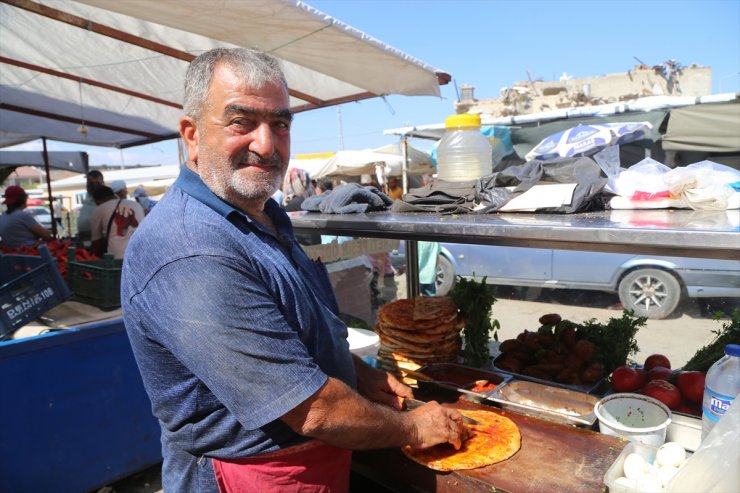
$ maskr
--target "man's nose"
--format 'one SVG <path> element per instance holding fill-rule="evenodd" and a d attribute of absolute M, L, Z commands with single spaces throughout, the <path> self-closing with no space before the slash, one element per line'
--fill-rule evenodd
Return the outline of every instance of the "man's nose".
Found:
<path fill-rule="evenodd" d="M 250 150 L 258 154 L 264 158 L 269 158 L 274 154 L 275 149 L 272 132 L 269 122 L 263 122 L 256 127 L 252 133 L 254 138 L 250 144 Z"/>

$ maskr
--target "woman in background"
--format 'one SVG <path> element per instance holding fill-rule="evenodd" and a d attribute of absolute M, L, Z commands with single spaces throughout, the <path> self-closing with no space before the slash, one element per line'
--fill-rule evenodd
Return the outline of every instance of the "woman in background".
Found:
<path fill-rule="evenodd" d="M 38 241 L 43 240 L 47 241 L 52 239 L 51 233 L 36 221 L 35 217 L 29 212 L 24 210 L 26 208 L 28 196 L 23 188 L 14 185 L 6 188 L 3 202 L 7 208 L 6 212 L 0 216 L 0 245 L 4 246 L 13 247 L 34 246 Z"/>

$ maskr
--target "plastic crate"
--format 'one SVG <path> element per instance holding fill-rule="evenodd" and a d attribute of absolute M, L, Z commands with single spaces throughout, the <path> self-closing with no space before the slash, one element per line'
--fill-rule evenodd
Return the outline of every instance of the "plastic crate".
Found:
<path fill-rule="evenodd" d="M 40 245 L 39 250 L 39 256 L 17 255 L 0 255 L 0 341 L 8 338 L 19 328 L 42 315 L 55 306 L 70 298 L 72 294 L 60 274 L 56 262 L 45 245 Z"/>
<path fill-rule="evenodd" d="M 92 305 L 104 310 L 112 310 L 120 307 L 120 285 L 122 260 L 115 260 L 112 254 L 105 254 L 103 260 L 75 260 L 75 249 L 71 248 L 68 255 L 67 268 L 67 283 L 73 294 L 73 300 Z"/>

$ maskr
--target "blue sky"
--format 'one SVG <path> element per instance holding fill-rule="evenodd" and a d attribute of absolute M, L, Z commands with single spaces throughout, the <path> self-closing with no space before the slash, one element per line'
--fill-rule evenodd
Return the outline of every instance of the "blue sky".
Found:
<path fill-rule="evenodd" d="M 695 64 L 712 67 L 712 93 L 740 91 L 740 0 L 695 1 L 691 0 L 585 0 L 567 1 L 545 0 L 411 0 L 307 0 L 308 4 L 396 48 L 452 75 L 454 81 L 441 88 L 441 98 L 394 96 L 341 105 L 340 109 L 326 108 L 298 114 L 293 127 L 293 154 L 333 151 L 340 149 L 340 114 L 342 140 L 344 149 L 363 149 L 395 142 L 398 138 L 382 135 L 385 129 L 442 122 L 454 109 L 457 88 L 464 84 L 474 85 L 477 98 L 496 98 L 501 88 L 526 79 L 528 71 L 533 79 L 556 80 L 565 72 L 574 77 L 588 77 L 628 71 L 640 60 L 654 66 L 672 58 L 684 65 Z M 173 141 L 123 151 L 48 143 L 51 150 L 88 150 L 93 165 L 150 163 L 177 164 L 177 151 Z"/>

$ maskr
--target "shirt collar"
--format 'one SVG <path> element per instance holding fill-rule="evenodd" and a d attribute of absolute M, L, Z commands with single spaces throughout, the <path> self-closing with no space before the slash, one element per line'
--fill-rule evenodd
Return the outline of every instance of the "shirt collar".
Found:
<path fill-rule="evenodd" d="M 230 220 L 236 215 L 240 216 L 250 223 L 255 223 L 249 216 L 222 199 L 212 192 L 210 188 L 204 183 L 199 175 L 183 165 L 174 185 L 182 190 L 186 193 L 215 211 L 222 216 Z M 276 228 L 281 232 L 285 232 L 285 230 L 292 230 L 290 220 L 286 213 L 280 214 L 282 210 L 278 204 L 272 199 L 269 199 L 265 205 L 265 211 L 272 219 Z"/>

